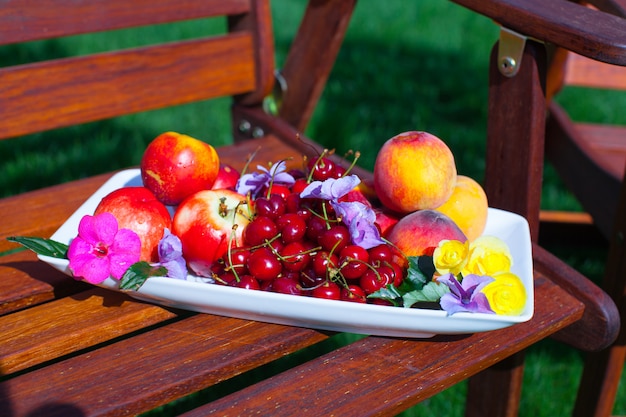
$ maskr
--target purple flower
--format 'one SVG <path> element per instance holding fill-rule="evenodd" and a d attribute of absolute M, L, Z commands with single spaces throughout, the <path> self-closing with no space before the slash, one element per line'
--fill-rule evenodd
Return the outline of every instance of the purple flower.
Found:
<path fill-rule="evenodd" d="M 349 175 L 338 179 L 331 178 L 324 181 L 315 181 L 310 184 L 300 193 L 300 197 L 305 198 L 317 198 L 329 200 L 337 215 L 348 228 L 350 232 L 353 243 L 367 249 L 386 243 L 381 239 L 379 230 L 375 224 L 376 216 L 372 208 L 360 202 L 354 201 L 338 201 L 344 196 L 352 190 L 361 182 L 357 175 Z"/>
<path fill-rule="evenodd" d="M 440 300 L 440 306 L 450 315 L 459 312 L 494 313 L 490 306 L 486 296 L 481 291 L 486 285 L 494 281 L 493 277 L 470 274 L 464 277 L 460 283 L 453 274 L 446 274 L 437 279 L 438 282 L 444 284 L 450 288 L 450 293 L 444 294 Z"/>
<path fill-rule="evenodd" d="M 271 166 L 269 170 L 261 165 L 257 166 L 260 172 L 255 172 L 242 175 L 238 181 L 236 186 L 236 190 L 239 194 L 246 195 L 250 193 L 253 198 L 257 196 L 264 188 L 269 187 L 272 183 L 287 185 L 287 186 L 292 185 L 295 181 L 292 175 L 286 172 L 286 165 L 284 161 L 281 161 Z"/>
<path fill-rule="evenodd" d="M 333 201 L 336 201 L 345 195 L 353 189 L 361 182 L 357 175 L 349 175 L 337 179 L 331 178 L 324 181 L 312 181 L 300 194 L 300 198 L 316 198 Z"/>
<path fill-rule="evenodd" d="M 85 215 L 81 220 L 78 229 L 78 236 L 73 239 L 68 250 L 69 267 L 75 277 L 83 279 L 93 284 L 100 284 L 110 276 L 119 280 L 130 266 L 139 261 L 141 249 L 141 242 L 139 236 L 133 231 L 126 229 L 118 229 L 118 221 L 112 214 L 104 212 L 96 216 Z"/>
<path fill-rule="evenodd" d="M 366 249 L 369 249 L 387 243 L 381 238 L 379 229 L 375 224 L 376 216 L 374 212 L 371 208 L 360 202 L 333 202 L 331 204 L 337 214 L 348 227 L 353 243 Z"/>
<path fill-rule="evenodd" d="M 158 247 L 159 265 L 165 267 L 168 272 L 168 277 L 185 280 L 187 278 L 188 272 L 185 259 L 183 258 L 182 249 L 182 242 L 176 235 L 171 234 L 170 230 L 166 228 L 163 237 L 159 243 Z"/>

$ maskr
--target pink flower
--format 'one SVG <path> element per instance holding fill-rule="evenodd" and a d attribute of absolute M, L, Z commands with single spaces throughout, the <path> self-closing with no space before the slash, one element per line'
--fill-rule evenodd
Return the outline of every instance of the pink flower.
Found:
<path fill-rule="evenodd" d="M 79 223 L 78 236 L 72 240 L 68 250 L 69 267 L 75 277 L 83 279 L 92 284 L 100 284 L 110 276 L 119 280 L 130 266 L 139 261 L 141 249 L 141 242 L 139 236 L 133 231 L 126 229 L 118 229 L 118 221 L 111 213 L 102 213 L 96 216 L 85 215 Z"/>

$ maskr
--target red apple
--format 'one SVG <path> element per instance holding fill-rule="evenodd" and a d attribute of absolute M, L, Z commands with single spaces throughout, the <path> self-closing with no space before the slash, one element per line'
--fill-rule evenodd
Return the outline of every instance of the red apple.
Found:
<path fill-rule="evenodd" d="M 408 215 L 400 219 L 391 229 L 387 235 L 387 239 L 407 256 L 413 256 L 432 255 L 440 240 L 457 240 L 463 242 L 467 241 L 466 237 L 459 227 L 447 216 L 435 210 L 419 210 Z"/>
<path fill-rule="evenodd" d="M 233 167 L 227 164 L 220 163 L 219 170 L 215 181 L 211 189 L 235 189 L 237 183 L 240 177 L 240 172 Z"/>
<path fill-rule="evenodd" d="M 110 193 L 102 199 L 96 209 L 94 214 L 106 212 L 110 213 L 117 219 L 119 227 L 129 229 L 137 233 L 141 241 L 141 253 L 140 260 L 151 262 L 159 261 L 157 249 L 165 228 L 171 229 L 172 223 L 170 214 L 165 205 L 158 201 L 153 193 L 145 187 L 124 187 Z"/>
<path fill-rule="evenodd" d="M 226 253 L 230 245 L 240 246 L 243 240 L 242 235 L 244 228 L 248 224 L 251 214 L 245 202 L 246 198 L 232 190 L 221 189 L 219 190 L 205 190 L 197 192 L 186 199 L 177 207 L 173 220 L 172 232 L 181 239 L 183 248 L 183 255 L 189 267 L 197 274 L 201 276 L 211 276 L 211 265 Z"/>
<path fill-rule="evenodd" d="M 185 198 L 200 190 L 211 189 L 217 177 L 219 168 L 219 158 L 215 149 L 209 144 L 189 136 L 173 132 L 166 132 L 156 137 L 148 146 L 144 152 L 140 165 L 142 178 L 144 186 L 151 190 L 160 201 L 167 205 L 177 205 Z"/>

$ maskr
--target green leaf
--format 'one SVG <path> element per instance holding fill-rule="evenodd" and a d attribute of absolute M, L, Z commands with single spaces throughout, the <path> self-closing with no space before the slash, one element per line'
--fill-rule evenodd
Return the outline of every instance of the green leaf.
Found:
<path fill-rule="evenodd" d="M 417 290 L 405 293 L 403 296 L 403 301 L 404 307 L 410 307 L 418 302 L 438 302 L 442 296 L 450 291 L 448 286 L 431 281 L 427 284 L 420 290 Z"/>
<path fill-rule="evenodd" d="M 424 285 L 431 281 L 434 273 L 434 266 L 432 262 L 432 257 L 426 256 L 415 257 L 408 257 L 409 266 L 406 279 L 404 280 L 404 284 L 408 284 L 410 287 L 405 288 L 405 292 L 413 290 L 421 290 Z"/>
<path fill-rule="evenodd" d="M 156 267 L 151 265 L 145 261 L 141 261 L 134 264 L 125 272 L 120 281 L 120 290 L 129 290 L 136 291 L 143 285 L 148 278 L 156 276 L 167 276 L 168 270 L 162 266 Z"/>
<path fill-rule="evenodd" d="M 386 300 L 391 302 L 395 306 L 402 306 L 402 295 L 403 293 L 399 291 L 399 289 L 392 284 L 390 284 L 369 295 L 368 294 L 368 298 L 377 298 Z"/>
<path fill-rule="evenodd" d="M 50 239 L 37 237 L 16 236 L 12 237 L 7 237 L 7 241 L 16 242 L 38 254 L 61 259 L 67 259 L 68 245 Z"/>

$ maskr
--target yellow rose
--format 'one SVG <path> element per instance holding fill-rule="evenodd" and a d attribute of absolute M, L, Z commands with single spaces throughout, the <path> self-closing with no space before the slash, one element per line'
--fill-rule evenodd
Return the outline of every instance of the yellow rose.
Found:
<path fill-rule="evenodd" d="M 469 250 L 469 242 L 462 242 L 454 240 L 441 240 L 433 253 L 433 260 L 435 268 L 439 274 L 443 275 L 449 273 L 456 275 L 460 273 L 467 263 Z"/>
<path fill-rule="evenodd" d="M 490 306 L 495 313 L 501 315 L 518 315 L 523 312 L 526 302 L 526 290 L 520 278 L 516 275 L 510 272 L 506 272 L 492 277 L 496 280 L 483 287 L 482 291 L 488 299 Z"/>
<path fill-rule="evenodd" d="M 509 271 L 513 263 L 513 259 L 509 249 L 505 242 L 498 238 L 493 236 L 481 236 L 471 243 L 469 251 L 469 259 L 463 271 L 463 275 L 471 274 L 493 276 L 500 273 Z"/>

